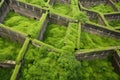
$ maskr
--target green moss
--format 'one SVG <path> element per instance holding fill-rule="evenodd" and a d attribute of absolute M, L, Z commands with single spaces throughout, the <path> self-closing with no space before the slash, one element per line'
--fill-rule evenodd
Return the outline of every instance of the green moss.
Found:
<path fill-rule="evenodd" d="M 52 12 L 54 12 L 66 15 L 71 16 L 73 16 L 72 12 L 71 14 L 72 9 L 70 5 L 68 4 L 64 5 L 64 4 L 55 3 L 51 9 Z"/>
<path fill-rule="evenodd" d="M 25 61 L 21 71 L 22 71 L 21 73 L 20 80 L 74 80 L 72 79 L 78 80 L 79 78 L 79 76 L 77 76 L 77 72 L 79 67 L 80 67 L 80 64 L 71 53 L 67 54 L 69 53 L 57 53 L 48 51 L 47 48 L 46 48 L 42 46 L 40 48 L 36 48 L 32 46 L 31 46 L 28 51 L 26 55 L 25 56 Z"/>
<path fill-rule="evenodd" d="M 105 36 L 100 36 L 95 34 L 91 34 L 87 32 L 84 32 L 84 30 L 81 34 L 80 44 L 80 48 L 83 49 L 89 49 L 100 48 L 112 46 L 120 46 L 120 40 L 119 39 L 115 39 Z"/>
<path fill-rule="evenodd" d="M 98 80 L 100 79 L 105 80 L 109 79 L 110 80 L 119 80 L 120 78 L 114 71 L 114 69 L 111 64 L 110 59 L 98 59 L 90 61 L 80 61 L 80 62 L 75 59 L 74 54 L 70 53 L 60 53 L 52 52 L 48 51 L 48 49 L 42 46 L 39 48 L 33 47 L 35 46 L 30 46 L 30 47 L 26 55 L 25 54 L 24 62 L 20 75 L 20 80 L 74 80 L 72 79 L 79 80 Z"/>
<path fill-rule="evenodd" d="M 43 42 L 44 42 L 55 47 L 60 48 L 63 46 L 63 40 L 66 33 L 66 31 L 67 27 L 54 24 L 50 24 L 50 22 L 47 27 L 45 34 L 44 32 L 44 37 Z"/>
<path fill-rule="evenodd" d="M 115 28 L 116 27 L 120 27 L 120 20 L 113 20 L 115 21 L 111 21 L 110 20 L 109 25 Z"/>
<path fill-rule="evenodd" d="M 40 24 L 39 21 L 25 17 L 26 16 L 22 16 L 19 14 L 15 13 L 11 11 L 11 12 L 8 13 L 6 18 L 4 22 L 4 26 L 5 25 L 19 32 L 19 31 L 25 33 L 29 35 L 33 38 L 36 38 L 37 37 L 40 26 L 38 25 Z"/>
<path fill-rule="evenodd" d="M 15 60 L 20 50 L 21 46 L 21 45 L 15 42 L 10 41 L 6 39 L 0 38 L 0 61 L 7 60 Z"/>
<path fill-rule="evenodd" d="M 80 73 L 81 71 L 81 76 L 82 80 L 109 80 L 107 79 L 112 80 L 119 80 L 120 78 L 120 76 L 114 72 L 114 67 L 113 69 L 112 64 L 110 60 L 108 59 L 94 59 L 96 60 L 86 61 L 81 61 L 81 65 L 82 65 L 81 69 Z"/>
<path fill-rule="evenodd" d="M 120 2 L 116 2 L 118 3 L 115 3 L 116 7 L 120 10 Z"/>
<path fill-rule="evenodd" d="M 74 14 L 74 18 L 78 20 L 79 22 L 83 23 L 89 21 L 88 17 L 87 17 L 85 12 L 79 12 Z"/>
<path fill-rule="evenodd" d="M 74 49 L 77 48 L 77 44 L 78 34 L 78 29 L 79 25 L 76 23 L 69 23 L 69 24 L 66 34 L 65 39 L 64 37 L 65 46 L 64 46 L 61 48 L 67 52 L 74 52 Z"/>
<path fill-rule="evenodd" d="M 2 79 L 6 80 L 10 80 L 10 78 L 12 74 L 13 70 L 10 68 L 0 68 L 0 79 L 2 80 Z"/>
<path fill-rule="evenodd" d="M 112 7 L 108 5 L 101 4 L 99 5 L 92 6 L 88 9 L 99 11 L 97 12 L 104 13 L 109 13 L 114 11 Z"/>
<path fill-rule="evenodd" d="M 29 3 L 37 6 L 41 6 L 41 7 L 45 6 L 45 3 L 49 0 L 18 0 L 26 3 Z"/>
<path fill-rule="evenodd" d="M 80 12 L 77 4 L 63 4 L 55 3 L 51 9 L 49 10 L 52 12 L 59 13 L 59 14 L 68 16 L 78 20 L 82 22 L 84 22 L 88 20 L 88 19 L 84 12 Z"/>

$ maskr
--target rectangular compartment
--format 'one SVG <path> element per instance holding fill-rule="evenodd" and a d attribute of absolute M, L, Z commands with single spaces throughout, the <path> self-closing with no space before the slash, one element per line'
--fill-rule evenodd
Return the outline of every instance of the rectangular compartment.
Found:
<path fill-rule="evenodd" d="M 1 20 L 2 24 L 3 24 L 7 27 L 11 28 L 13 30 L 17 31 L 17 32 L 25 34 L 32 37 L 33 38 L 37 38 L 40 27 L 40 19 L 42 16 L 46 11 L 40 8 L 35 7 L 31 5 L 23 3 L 18 1 L 10 0 L 11 1 L 7 3 L 6 1 L 2 6 L 3 6 L 5 7 L 1 7 L 0 11 L 1 10 L 3 10 L 2 13 L 4 13 L 0 15 L 1 16 L 2 16 Z M 7 4 L 7 6 L 4 5 Z M 5 8 L 8 7 L 7 9 Z"/>

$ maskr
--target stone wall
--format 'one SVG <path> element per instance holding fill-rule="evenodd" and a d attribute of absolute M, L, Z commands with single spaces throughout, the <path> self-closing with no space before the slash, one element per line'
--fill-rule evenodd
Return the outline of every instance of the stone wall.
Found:
<path fill-rule="evenodd" d="M 98 24 L 103 25 L 105 25 L 105 23 L 103 19 L 100 15 L 100 14 L 97 13 L 93 11 L 85 10 L 84 10 L 89 18 L 89 20 L 97 19 Z"/>
<path fill-rule="evenodd" d="M 113 50 L 112 49 L 108 50 L 110 49 L 102 51 L 97 51 L 87 52 L 83 53 L 85 52 L 80 52 L 76 55 L 76 59 L 79 60 L 90 60 L 102 58 L 106 58 L 108 56 L 112 53 L 113 53 Z"/>
<path fill-rule="evenodd" d="M 91 20 L 97 17 L 98 17 L 98 13 L 88 10 L 83 9 L 82 11 L 86 12 L 86 14 L 89 18 Z"/>
<path fill-rule="evenodd" d="M 71 22 L 77 22 L 74 20 L 63 17 L 62 16 L 51 13 L 52 14 L 48 14 L 42 26 L 41 27 L 40 32 L 39 30 L 38 40 L 43 40 L 44 35 L 43 37 L 45 30 L 46 32 L 46 30 L 48 23 L 59 24 L 57 25 L 66 26 L 67 27 L 70 21 Z"/>
<path fill-rule="evenodd" d="M 16 64 L 15 61 L 8 60 L 0 62 L 0 67 L 5 68 L 10 68 L 15 67 Z"/>
<path fill-rule="evenodd" d="M 13 31 L 9 29 L 5 28 L 1 26 L 0 27 L 0 37 L 7 38 L 13 41 L 15 41 L 21 44 L 23 44 L 26 38 L 26 36 L 18 33 L 18 32 Z"/>
<path fill-rule="evenodd" d="M 9 11 L 9 8 L 7 0 L 6 2 L 5 0 L 0 8 L 0 23 L 2 23 L 3 22 L 6 15 Z"/>
<path fill-rule="evenodd" d="M 66 4 L 70 4 L 71 0 L 55 0 L 56 3 Z"/>
<path fill-rule="evenodd" d="M 118 55 L 117 51 L 113 56 L 113 66 L 115 67 L 115 71 L 120 75 L 120 55 Z"/>
<path fill-rule="evenodd" d="M 55 1 L 56 0 L 50 0 L 49 4 L 52 6 L 54 5 Z"/>
<path fill-rule="evenodd" d="M 104 15 L 108 22 L 109 21 L 116 20 L 120 20 L 120 13 L 115 13 L 111 14 L 106 14 Z"/>
<path fill-rule="evenodd" d="M 40 32 L 39 30 L 38 40 L 43 40 L 44 35 L 44 31 L 45 32 L 49 21 L 48 16 L 47 16 L 42 26 L 41 27 Z"/>
<path fill-rule="evenodd" d="M 86 24 L 82 24 L 82 29 L 88 32 L 95 34 L 102 35 L 115 38 L 118 39 L 120 39 L 120 32 L 116 32 L 112 30 L 110 30 L 106 28 L 104 28 L 100 26 L 95 25 L 88 23 L 84 23 Z"/>
<path fill-rule="evenodd" d="M 43 13 L 47 12 L 43 9 L 33 6 L 29 4 L 25 4 L 25 3 L 13 0 L 10 0 L 10 9 L 13 10 L 18 13 L 29 17 L 32 18 L 39 20 L 42 15 L 42 13 Z"/>
<path fill-rule="evenodd" d="M 115 52 L 114 48 L 112 49 L 113 48 L 106 50 L 101 50 L 97 51 L 93 50 L 95 51 L 85 52 L 78 52 L 77 56 L 76 54 L 76 59 L 80 61 L 81 60 L 87 60 L 100 59 L 107 58 L 109 56 L 113 57 L 112 58 L 112 63 L 114 68 L 116 72 L 120 75 L 120 55 L 116 52 Z"/>
<path fill-rule="evenodd" d="M 68 23 L 71 22 L 77 22 L 77 21 L 64 17 L 56 14 L 50 13 L 49 16 L 49 20 L 52 24 L 53 23 L 60 25 L 68 26 Z"/>
<path fill-rule="evenodd" d="M 83 7 L 88 8 L 92 6 L 95 6 L 101 4 L 105 4 L 106 5 L 107 4 L 111 6 L 112 6 L 112 7 L 114 11 L 119 11 L 117 9 L 110 0 L 79 0 L 79 1 Z"/>
<path fill-rule="evenodd" d="M 105 23 L 103 18 L 99 15 L 98 16 L 98 24 L 106 26 L 106 23 Z"/>
<path fill-rule="evenodd" d="M 79 1 L 83 6 L 87 8 L 91 6 L 98 5 L 102 3 L 104 4 L 109 2 L 109 0 L 79 0 Z"/>

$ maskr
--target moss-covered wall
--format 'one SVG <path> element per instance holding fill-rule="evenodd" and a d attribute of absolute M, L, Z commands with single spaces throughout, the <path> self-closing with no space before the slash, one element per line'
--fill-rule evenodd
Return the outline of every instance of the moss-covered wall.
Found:
<path fill-rule="evenodd" d="M 41 8 L 36 7 L 29 4 L 25 4 L 25 3 L 18 1 L 14 1 L 14 0 L 10 2 L 10 8 L 16 12 L 29 17 L 32 18 L 39 20 L 39 18 L 43 15 L 41 14 L 47 12 Z"/>

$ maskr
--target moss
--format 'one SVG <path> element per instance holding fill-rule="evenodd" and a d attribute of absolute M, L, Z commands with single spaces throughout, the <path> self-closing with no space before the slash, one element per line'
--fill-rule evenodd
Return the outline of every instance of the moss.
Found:
<path fill-rule="evenodd" d="M 31 45 L 27 53 L 24 58 L 24 60 L 25 60 L 23 65 L 22 68 L 20 75 L 20 80 L 53 80 L 74 80 L 72 79 L 79 80 L 84 80 L 88 79 L 93 80 L 97 80 L 101 79 L 105 80 L 109 79 L 110 80 L 119 80 L 120 78 L 114 71 L 114 68 L 113 68 L 109 58 L 107 59 L 99 59 L 88 61 L 80 61 L 80 62 L 75 59 L 74 54 L 70 53 L 63 53 L 49 52 L 47 48 L 42 46 L 39 48 L 37 48 Z"/>
<path fill-rule="evenodd" d="M 64 4 L 55 3 L 51 9 L 52 12 L 54 12 L 66 15 L 71 16 L 73 16 L 72 12 L 71 14 L 72 9 L 70 5 L 68 4 L 64 5 Z"/>
<path fill-rule="evenodd" d="M 79 27 L 77 23 L 69 23 L 68 29 L 67 30 L 66 35 L 64 39 L 65 44 L 62 48 L 62 50 L 65 50 L 67 52 L 74 52 L 74 49 L 77 48 L 77 44 L 78 34 L 78 27 Z"/>
<path fill-rule="evenodd" d="M 120 27 L 120 20 L 113 20 L 115 21 L 111 21 L 110 20 L 109 25 L 115 28 L 116 27 Z"/>
<path fill-rule="evenodd" d="M 88 21 L 88 17 L 86 16 L 84 12 L 80 12 L 77 4 L 67 4 L 63 5 L 65 4 L 55 3 L 51 9 L 49 10 L 52 12 L 59 13 L 59 14 L 71 17 L 82 22 Z"/>
<path fill-rule="evenodd" d="M 66 33 L 66 31 L 67 27 L 54 24 L 50 24 L 50 22 L 47 27 L 45 34 L 44 32 L 44 37 L 43 42 L 44 42 L 55 47 L 60 48 L 63 46 L 63 39 Z"/>
<path fill-rule="evenodd" d="M 119 80 L 120 78 L 120 76 L 114 72 L 114 68 L 112 66 L 111 60 L 107 59 L 94 59 L 96 60 L 82 61 L 81 62 L 81 66 L 82 64 L 81 70 L 81 74 L 82 78 L 81 76 L 82 80 L 88 80 L 86 79 L 93 80 L 108 80 L 106 79 L 113 80 Z"/>
<path fill-rule="evenodd" d="M 109 13 L 114 11 L 112 7 L 108 5 L 101 4 L 99 5 L 92 6 L 88 9 L 99 11 L 97 12 L 104 13 Z"/>
<path fill-rule="evenodd" d="M 10 80 L 11 74 L 12 76 L 13 69 L 9 68 L 0 68 L 0 79 L 9 80 Z"/>
<path fill-rule="evenodd" d="M 116 7 L 120 10 L 120 2 L 116 2 L 118 3 L 115 3 Z"/>
<path fill-rule="evenodd" d="M 95 34 L 91 34 L 87 32 L 83 31 L 81 34 L 80 44 L 80 48 L 83 49 L 89 49 L 100 48 L 114 46 L 120 46 L 120 40 L 119 39 L 115 39 L 105 36 L 100 36 Z"/>
<path fill-rule="evenodd" d="M 71 80 L 75 79 L 75 80 L 79 79 L 79 75 L 77 78 L 76 74 L 77 76 L 77 68 L 81 67 L 80 66 L 79 62 L 75 59 L 74 54 L 73 56 L 70 52 L 69 54 L 65 53 L 57 53 L 48 51 L 47 48 L 46 48 L 42 46 L 39 48 L 37 48 L 33 46 L 31 46 L 28 51 L 27 54 L 26 53 L 24 60 L 25 58 L 24 66 L 23 64 L 20 80 L 64 80 L 62 79 L 67 80 Z"/>
<path fill-rule="evenodd" d="M 19 31 L 25 33 L 29 35 L 33 38 L 36 38 L 37 37 L 40 26 L 38 25 L 40 24 L 39 21 L 25 17 L 26 16 L 22 16 L 19 14 L 15 13 L 11 11 L 11 12 L 8 13 L 6 19 L 5 17 L 4 25 L 5 25 L 19 32 Z"/>
<path fill-rule="evenodd" d="M 10 41 L 7 39 L 0 38 L 0 61 L 7 60 L 15 60 L 20 50 L 21 46 L 21 45 L 15 42 Z"/>

